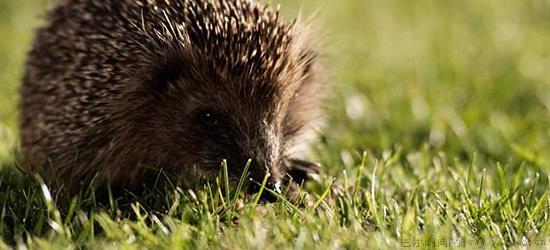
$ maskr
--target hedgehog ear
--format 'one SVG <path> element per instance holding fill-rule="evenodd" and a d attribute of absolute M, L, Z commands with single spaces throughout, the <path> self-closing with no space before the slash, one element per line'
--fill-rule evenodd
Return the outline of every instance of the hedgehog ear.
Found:
<path fill-rule="evenodd" d="M 155 93 L 159 93 L 164 94 L 168 92 L 170 88 L 174 86 L 178 81 L 181 75 L 181 70 L 178 64 L 171 62 L 164 64 L 155 70 L 153 71 L 153 75 L 151 78 L 150 87 Z"/>
<path fill-rule="evenodd" d="M 314 66 L 315 61 L 317 57 L 317 52 L 311 49 L 307 49 L 301 53 L 300 57 L 300 61 L 303 66 L 303 73 L 306 77 L 310 75 L 312 70 Z"/>

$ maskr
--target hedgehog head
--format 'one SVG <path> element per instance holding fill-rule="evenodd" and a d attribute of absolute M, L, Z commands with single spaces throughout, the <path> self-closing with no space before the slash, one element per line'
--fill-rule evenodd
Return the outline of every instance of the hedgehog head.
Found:
<path fill-rule="evenodd" d="M 238 180 L 247 161 L 251 159 L 250 176 L 255 181 L 260 183 L 267 171 L 270 176 L 270 183 L 275 184 L 289 178 L 302 179 L 305 172 L 312 170 L 313 164 L 297 160 L 306 136 L 311 132 L 318 114 L 314 111 L 318 107 L 319 93 L 316 53 L 307 42 L 304 26 L 298 21 L 288 24 L 284 22 L 277 11 L 273 11 L 252 1 L 239 0 L 231 1 L 149 1 L 143 3 L 142 23 L 137 25 L 149 41 L 147 57 L 154 58 L 148 68 L 141 90 L 148 95 L 142 101 L 153 112 L 147 126 L 155 127 L 154 137 L 158 144 L 169 145 L 171 158 L 181 170 L 193 167 L 206 176 L 218 175 L 222 161 L 227 160 L 230 180 Z M 295 168 L 296 164 L 306 168 L 302 168 Z"/>

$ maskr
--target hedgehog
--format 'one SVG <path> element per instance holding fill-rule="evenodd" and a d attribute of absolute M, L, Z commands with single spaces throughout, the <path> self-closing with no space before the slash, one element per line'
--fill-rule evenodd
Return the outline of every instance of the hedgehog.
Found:
<path fill-rule="evenodd" d="M 57 3 L 48 13 L 48 24 L 38 30 L 26 64 L 26 71 L 21 89 L 21 144 L 25 166 L 29 173 L 41 175 L 48 183 L 55 183 L 68 190 L 78 190 L 93 183 L 101 188 L 111 184 L 113 189 L 132 190 L 151 183 L 161 169 L 171 176 L 211 180 L 220 174 L 222 162 L 226 162 L 229 179 L 233 184 L 243 174 L 244 166 L 249 163 L 249 176 L 256 184 L 268 176 L 267 186 L 276 189 L 283 184 L 302 182 L 319 170 L 319 165 L 303 160 L 320 124 L 323 83 L 317 48 L 310 38 L 310 25 L 298 18 L 291 22 L 284 22 L 279 10 L 251 0 L 67 0 Z"/>

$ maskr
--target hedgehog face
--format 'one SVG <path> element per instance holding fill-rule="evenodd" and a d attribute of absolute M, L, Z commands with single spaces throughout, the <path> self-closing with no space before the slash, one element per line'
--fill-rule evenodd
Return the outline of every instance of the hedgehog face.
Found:
<path fill-rule="evenodd" d="M 217 72 L 205 66 L 196 66 L 189 68 L 192 63 L 171 62 L 160 69 L 153 81 L 154 90 L 147 93 L 156 93 L 150 106 L 156 108 L 156 115 L 151 118 L 156 127 L 162 128 L 158 132 L 171 131 L 171 135 L 157 134 L 155 138 L 164 138 L 161 144 L 168 144 L 176 150 L 170 153 L 179 166 L 175 166 L 183 172 L 188 172 L 192 168 L 204 177 L 210 178 L 220 173 L 222 160 L 227 160 L 230 180 L 237 183 L 247 162 L 251 161 L 249 173 L 253 183 L 260 183 L 267 172 L 270 176 L 268 185 L 275 190 L 282 182 L 290 180 L 300 181 L 304 179 L 308 172 L 315 172 L 316 165 L 296 159 L 296 148 L 304 143 L 302 136 L 311 121 L 309 105 L 313 104 L 310 96 L 312 80 L 309 76 L 311 65 L 295 62 L 299 69 L 292 69 L 294 73 L 282 72 L 284 76 L 268 82 L 251 79 L 233 72 Z"/>

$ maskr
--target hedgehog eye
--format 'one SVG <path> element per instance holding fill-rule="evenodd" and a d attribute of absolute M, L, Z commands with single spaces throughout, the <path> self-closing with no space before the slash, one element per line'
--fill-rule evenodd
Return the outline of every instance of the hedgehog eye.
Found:
<path fill-rule="evenodd" d="M 206 108 L 208 109 L 202 109 L 198 111 L 197 110 L 196 117 L 198 121 L 201 126 L 202 127 L 208 129 L 215 129 L 220 127 L 224 124 L 225 120 L 225 118 L 223 114 L 210 108 Z"/>

